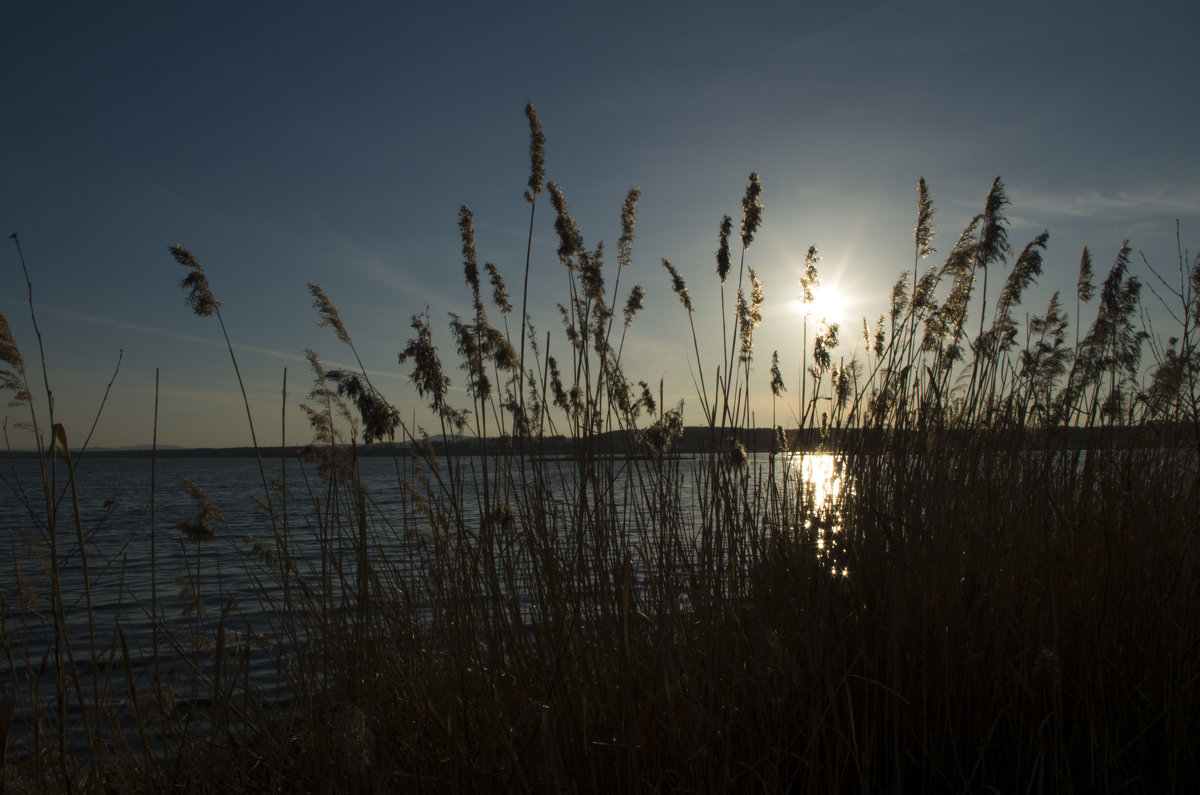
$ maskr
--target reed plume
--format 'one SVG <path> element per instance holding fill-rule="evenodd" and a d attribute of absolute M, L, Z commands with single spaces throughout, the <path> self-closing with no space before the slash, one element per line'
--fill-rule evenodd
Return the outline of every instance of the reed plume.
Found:
<path fill-rule="evenodd" d="M 772 352 L 770 372 L 771 376 L 770 387 L 773 396 L 780 397 L 786 388 L 779 365 L 779 359 L 778 350 Z"/>
<path fill-rule="evenodd" d="M 751 172 L 745 194 L 742 201 L 743 215 L 741 237 L 743 248 L 749 247 L 757 230 L 761 224 L 764 206 L 760 200 L 762 192 L 762 185 L 761 180 L 757 172 Z"/>
<path fill-rule="evenodd" d="M 189 540 L 198 541 L 214 537 L 215 533 L 214 523 L 225 523 L 224 517 L 219 508 L 204 489 L 188 478 L 180 478 L 185 490 L 197 507 L 197 513 L 191 517 L 179 523 L 179 527 Z"/>
<path fill-rule="evenodd" d="M 671 279 L 672 286 L 672 290 L 676 293 L 684 307 L 689 314 L 693 313 L 693 306 L 690 295 L 685 281 L 677 269 L 664 257 L 661 261 L 663 266 L 667 271 Z"/>
<path fill-rule="evenodd" d="M 551 181 L 547 186 L 556 213 L 555 230 L 559 238 L 559 246 L 557 252 L 560 261 L 570 269 L 574 269 L 574 258 L 584 251 L 583 238 L 568 210 L 565 198 L 560 188 Z"/>
<path fill-rule="evenodd" d="M 318 310 L 320 318 L 319 327 L 333 327 L 339 340 L 348 346 L 352 346 L 352 341 L 341 319 L 338 311 L 322 288 L 311 280 L 307 285 L 314 298 L 313 307 Z"/>
<path fill-rule="evenodd" d="M 731 255 L 729 245 L 729 237 L 732 232 L 732 221 L 729 215 L 725 215 L 719 227 L 718 248 L 716 253 L 717 271 L 720 280 L 723 284 L 731 270 Z"/>
<path fill-rule="evenodd" d="M 441 360 L 433 341 L 430 318 L 427 310 L 425 314 L 411 316 L 411 326 L 416 333 L 416 337 L 409 340 L 405 348 L 398 356 L 399 363 L 403 365 L 411 359 L 415 365 L 410 374 L 410 380 L 416 389 L 419 396 L 428 398 L 431 408 L 440 416 L 446 407 L 445 400 L 451 382 L 449 378 L 443 374 Z"/>
<path fill-rule="evenodd" d="M 618 243 L 618 265 L 623 269 L 630 266 L 632 259 L 632 245 L 636 232 L 636 214 L 637 206 L 642 194 L 640 189 L 634 188 L 629 190 L 622 205 L 620 217 L 621 233 Z"/>
<path fill-rule="evenodd" d="M 1088 247 L 1084 246 L 1080 260 L 1077 282 L 1077 296 L 1079 300 L 1086 303 L 1091 300 L 1095 292 L 1092 257 Z"/>
<path fill-rule="evenodd" d="M 541 192 L 545 177 L 544 149 L 546 140 L 541 128 L 540 121 L 533 105 L 530 101 L 526 106 L 524 111 L 529 123 L 530 131 L 530 143 L 529 152 L 531 168 L 528 183 L 529 190 L 525 193 L 525 198 L 528 203 L 533 204 L 537 195 Z"/>
<path fill-rule="evenodd" d="M 204 317 L 211 316 L 219 311 L 219 304 L 210 287 L 205 271 L 190 251 L 177 244 L 168 248 L 177 263 L 190 271 L 178 284 L 187 291 L 186 303 L 197 316 Z"/>
<path fill-rule="evenodd" d="M 489 279 L 493 289 L 492 296 L 493 303 L 500 311 L 504 315 L 509 314 L 512 310 L 512 306 L 506 288 L 504 280 L 502 275 L 494 264 L 487 262 L 484 266 L 489 275 Z"/>
<path fill-rule="evenodd" d="M 15 407 L 29 402 L 32 398 L 27 385 L 24 362 L 6 318 L 0 312 L 0 362 L 8 366 L 0 369 L 0 390 L 5 390 L 12 393 L 9 405 Z"/>
<path fill-rule="evenodd" d="M 918 259 L 926 258 L 936 251 L 932 246 L 932 241 L 935 235 L 933 224 L 934 209 L 929 189 L 924 177 L 920 177 L 918 187 L 918 218 L 914 234 L 916 253 Z"/>

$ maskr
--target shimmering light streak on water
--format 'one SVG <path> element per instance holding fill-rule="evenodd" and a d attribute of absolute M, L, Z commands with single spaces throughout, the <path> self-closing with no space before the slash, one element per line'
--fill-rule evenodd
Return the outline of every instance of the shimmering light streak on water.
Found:
<path fill-rule="evenodd" d="M 841 491 L 842 483 L 841 473 L 834 456 L 830 454 L 809 454 L 793 457 L 792 462 L 793 467 L 798 467 L 801 480 L 806 489 L 811 489 L 812 505 L 820 510 L 833 506 Z"/>
<path fill-rule="evenodd" d="M 793 477 L 797 477 L 803 493 L 804 507 L 804 529 L 812 533 L 818 554 L 828 557 L 836 541 L 835 537 L 842 530 L 840 501 L 844 499 L 843 488 L 843 462 L 833 454 L 810 453 L 793 455 L 789 463 Z M 831 562 L 830 570 L 833 575 L 847 576 L 848 570 Z"/>

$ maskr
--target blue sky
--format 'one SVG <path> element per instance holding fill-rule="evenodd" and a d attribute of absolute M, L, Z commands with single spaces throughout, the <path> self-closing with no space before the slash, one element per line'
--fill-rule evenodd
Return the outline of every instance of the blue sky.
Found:
<path fill-rule="evenodd" d="M 747 254 L 767 292 L 755 375 L 765 396 L 770 350 L 779 349 L 794 398 L 802 321 L 791 307 L 806 248 L 819 247 L 821 277 L 847 296 L 841 356 L 851 357 L 862 316 L 877 317 L 898 274 L 911 267 L 917 179 L 927 178 L 936 204 L 940 261 L 999 175 L 1008 187 L 1014 249 L 1049 228 L 1046 272 L 1025 306 L 1040 314 L 1053 289 L 1071 295 L 1081 248 L 1089 245 L 1103 274 L 1125 238 L 1157 266 L 1177 268 L 1175 223 L 1193 252 L 1200 237 L 1200 161 L 1195 146 L 1200 88 L 1193 44 L 1200 8 L 1194 3 L 896 1 L 838 3 L 495 3 L 354 5 L 299 3 L 3 4 L 5 123 L 0 128 L 0 232 L 18 232 L 31 276 L 57 415 L 75 444 L 87 433 L 121 351 L 124 358 L 92 444 L 147 444 L 153 431 L 155 369 L 159 372 L 158 443 L 191 446 L 241 445 L 250 441 L 236 380 L 216 322 L 189 314 L 167 246 L 183 244 L 204 264 L 235 345 L 263 444 L 279 443 L 284 405 L 289 444 L 309 439 L 298 406 L 312 382 L 302 354 L 309 347 L 331 364 L 353 360 L 328 329 L 318 328 L 305 283 L 317 281 L 332 297 L 376 382 L 408 417 L 419 406 L 395 357 L 410 336 L 409 317 L 429 307 L 454 385 L 459 386 L 445 312 L 468 312 L 456 218 L 462 203 L 474 211 L 478 249 L 519 290 L 528 224 L 528 128 L 521 109 L 532 100 L 547 134 L 547 176 L 561 186 L 588 245 L 604 240 L 614 259 L 621 201 L 630 186 L 643 190 L 633 266 L 621 276 L 621 293 L 639 281 L 649 297 L 627 345 L 627 372 L 687 401 L 686 421 L 701 422 L 689 372 L 691 334 L 659 261 L 666 257 L 682 271 L 695 297 L 706 371 L 720 360 L 714 251 L 721 216 L 738 216 L 748 174 L 763 175 L 764 227 Z M 543 196 L 534 233 L 530 314 L 565 353 L 554 305 L 566 299 L 566 277 L 554 254 L 553 214 Z M 40 369 L 17 252 L 8 240 L 0 267 L 0 304 L 38 384 Z M 755 405 L 767 425 L 770 403 Z"/>

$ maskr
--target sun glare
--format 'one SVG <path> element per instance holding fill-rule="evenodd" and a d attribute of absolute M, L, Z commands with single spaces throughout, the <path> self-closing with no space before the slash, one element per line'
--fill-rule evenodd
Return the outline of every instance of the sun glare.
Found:
<path fill-rule="evenodd" d="M 802 315 L 807 315 L 817 322 L 834 323 L 842 323 L 845 314 L 847 301 L 834 284 L 825 284 L 812 289 L 813 299 L 812 303 L 806 305 L 802 300 L 795 300 L 794 305 L 797 312 Z"/>

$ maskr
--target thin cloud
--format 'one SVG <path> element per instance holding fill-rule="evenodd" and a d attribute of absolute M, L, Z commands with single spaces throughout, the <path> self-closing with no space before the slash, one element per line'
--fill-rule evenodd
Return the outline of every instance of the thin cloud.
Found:
<path fill-rule="evenodd" d="M 1014 205 L 1026 211 L 1076 219 L 1099 220 L 1128 220 L 1132 218 L 1190 215 L 1200 214 L 1200 190 L 1191 187 L 1163 186 L 1144 186 L 1133 190 L 1094 190 L 1069 194 L 1012 192 Z"/>
<path fill-rule="evenodd" d="M 76 321 L 111 327 L 159 337 L 167 337 L 191 343 L 225 348 L 225 344 L 223 340 L 154 327 L 144 324 L 132 323 L 111 318 L 91 315 L 49 305 L 39 305 L 37 310 Z M 267 356 L 286 361 L 307 362 L 306 355 L 281 351 L 236 342 L 231 344 L 235 350 Z M 366 374 L 372 377 L 404 378 L 403 374 L 367 369 Z M 340 369 L 357 369 L 356 365 L 333 361 L 321 360 L 324 366 Z"/>

